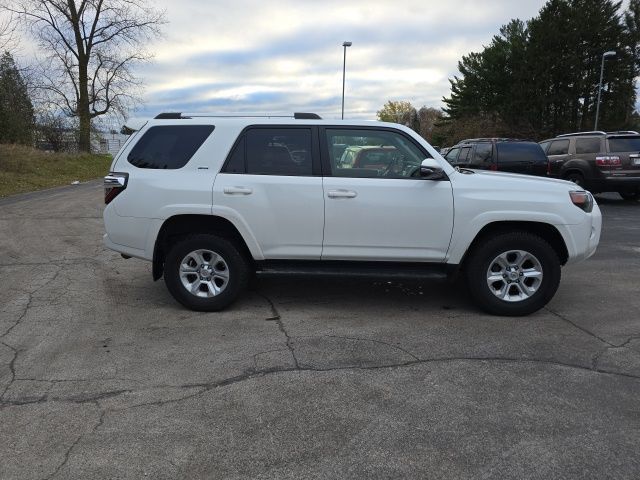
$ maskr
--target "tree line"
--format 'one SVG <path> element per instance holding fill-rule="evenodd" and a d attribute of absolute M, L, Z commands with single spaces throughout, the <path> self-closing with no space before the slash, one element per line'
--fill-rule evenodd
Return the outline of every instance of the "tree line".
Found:
<path fill-rule="evenodd" d="M 598 128 L 610 131 L 640 128 L 640 116 L 636 110 L 636 80 L 640 73 L 640 0 L 631 0 L 627 8 L 622 9 L 622 3 L 609 0 L 549 0 L 535 17 L 526 22 L 516 19 L 503 26 L 483 50 L 463 56 L 457 65 L 460 74 L 451 79 L 451 95 L 443 99 L 444 108 L 428 139 L 441 144 L 452 144 L 464 138 L 488 136 L 524 137 L 538 140 L 567 132 L 593 130 L 595 121 L 602 57 L 605 52 L 614 51 L 616 56 L 606 57 Z M 413 105 L 399 105 L 410 112 L 403 123 L 419 131 L 411 121 Z M 390 119 L 388 103 L 378 114 L 379 119 Z"/>
<path fill-rule="evenodd" d="M 151 8 L 145 0 L 0 0 L 0 10 L 11 20 L 0 22 L 0 47 L 6 49 L 0 61 L 0 143 L 31 143 L 35 137 L 55 145 L 61 143 L 61 132 L 71 132 L 79 151 L 90 152 L 92 127 L 97 119 L 109 114 L 123 114 L 138 101 L 139 83 L 133 73 L 133 67 L 151 57 L 145 47 L 149 41 L 160 34 L 160 27 L 165 23 L 164 12 Z M 39 52 L 26 77 L 18 67 L 10 50 L 15 43 L 14 34 L 19 27 L 36 43 Z"/>

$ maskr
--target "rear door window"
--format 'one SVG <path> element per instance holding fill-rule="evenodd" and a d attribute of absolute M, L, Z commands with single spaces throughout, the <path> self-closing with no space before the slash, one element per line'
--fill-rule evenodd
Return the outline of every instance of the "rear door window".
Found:
<path fill-rule="evenodd" d="M 568 154 L 569 146 L 569 139 L 564 139 L 562 140 L 556 140 L 551 143 L 547 152 L 547 156 L 558 155 L 564 155 Z"/>
<path fill-rule="evenodd" d="M 313 176 L 312 131 L 307 128 L 258 128 L 252 127 L 243 133 L 228 156 L 222 171 L 226 173 L 260 175 L 289 176 Z"/>
<path fill-rule="evenodd" d="M 576 154 L 584 154 L 599 153 L 601 150 L 601 138 L 577 138 L 575 146 Z"/>
<path fill-rule="evenodd" d="M 476 145 L 476 147 L 470 163 L 471 166 L 475 166 L 484 167 L 492 163 L 492 159 L 493 145 L 490 143 L 480 143 Z"/>
<path fill-rule="evenodd" d="M 127 159 L 129 163 L 139 168 L 154 169 L 179 169 L 186 165 L 214 130 L 214 125 L 172 125 L 170 126 L 153 126 L 146 131 L 129 153 Z"/>

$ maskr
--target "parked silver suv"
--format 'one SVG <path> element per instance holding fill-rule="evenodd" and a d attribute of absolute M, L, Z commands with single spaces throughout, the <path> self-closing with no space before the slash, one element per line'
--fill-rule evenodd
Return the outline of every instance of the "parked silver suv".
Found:
<path fill-rule="evenodd" d="M 569 180 L 594 193 L 607 192 L 618 192 L 625 200 L 634 201 L 640 199 L 640 133 L 633 131 L 606 132 L 596 131 L 566 134 L 540 143 L 549 160 L 549 170 L 550 176 Z"/>

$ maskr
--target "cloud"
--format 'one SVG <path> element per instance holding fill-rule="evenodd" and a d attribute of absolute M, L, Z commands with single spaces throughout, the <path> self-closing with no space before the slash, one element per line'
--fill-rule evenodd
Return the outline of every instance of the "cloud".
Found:
<path fill-rule="evenodd" d="M 166 40 L 155 45 L 156 60 L 139 68 L 138 72 L 147 86 L 144 106 L 137 115 L 151 115 L 163 110 L 203 112 L 212 110 L 282 112 L 315 111 L 329 118 L 337 118 L 340 114 L 342 87 L 343 40 L 353 41 L 347 52 L 345 115 L 354 118 L 374 118 L 377 110 L 389 99 L 406 99 L 417 105 L 440 106 L 442 97 L 449 94 L 449 78 L 457 72 L 457 63 L 461 56 L 488 43 L 501 25 L 516 17 L 526 19 L 534 16 L 543 4 L 543 0 L 519 0 L 428 2 L 421 0 L 354 0 L 347 2 L 340 0 L 273 0 L 269 2 L 246 0 L 207 2 L 200 0 L 183 0 L 178 3 L 162 0 L 158 5 L 165 8 L 170 24 L 166 27 Z"/>

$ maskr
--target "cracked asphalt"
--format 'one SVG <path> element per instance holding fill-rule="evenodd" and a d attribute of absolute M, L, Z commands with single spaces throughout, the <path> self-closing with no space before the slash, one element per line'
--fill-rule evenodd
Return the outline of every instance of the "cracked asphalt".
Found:
<path fill-rule="evenodd" d="M 478 312 L 460 285 L 296 278 L 262 278 L 233 308 L 221 313 L 193 313 L 182 308 L 169 296 L 162 282 L 152 283 L 150 263 L 124 259 L 102 247 L 102 190 L 96 182 L 0 200 L 0 479 L 132 478 L 319 479 L 427 478 L 432 479 L 637 479 L 640 472 L 640 205 L 621 202 L 615 195 L 599 197 L 605 223 L 601 247 L 593 259 L 564 270 L 560 291 L 545 310 L 525 318 L 495 318 Z"/>

